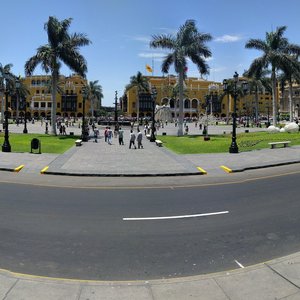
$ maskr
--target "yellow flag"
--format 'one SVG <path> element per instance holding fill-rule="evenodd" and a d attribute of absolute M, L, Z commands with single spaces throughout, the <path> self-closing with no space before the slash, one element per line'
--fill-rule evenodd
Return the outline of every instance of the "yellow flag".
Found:
<path fill-rule="evenodd" d="M 151 73 L 153 72 L 152 68 L 147 64 L 146 65 L 146 70 Z"/>

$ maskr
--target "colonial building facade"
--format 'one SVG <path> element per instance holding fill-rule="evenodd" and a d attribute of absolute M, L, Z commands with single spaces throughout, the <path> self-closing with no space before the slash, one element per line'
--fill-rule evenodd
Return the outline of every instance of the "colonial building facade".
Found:
<path fill-rule="evenodd" d="M 45 118 L 51 116 L 51 108 L 52 104 L 51 95 L 51 76 L 45 75 L 37 75 L 33 76 L 29 76 L 22 79 L 23 83 L 29 92 L 26 98 L 22 99 L 17 99 L 16 96 L 9 97 L 8 105 L 10 114 L 12 117 L 16 117 L 17 113 L 17 100 L 19 100 L 19 116 L 23 117 L 25 113 L 27 118 Z M 87 85 L 87 81 L 77 74 L 67 77 L 61 75 L 59 78 L 57 94 L 56 95 L 57 107 L 56 111 L 58 116 L 67 117 L 82 117 L 83 113 L 83 102 L 85 102 L 85 113 L 90 114 L 90 101 L 84 101 L 82 90 L 85 85 Z"/>
<path fill-rule="evenodd" d="M 210 81 L 200 78 L 189 77 L 185 79 L 184 88 L 184 118 L 198 118 L 209 113 L 217 117 L 226 117 L 227 112 L 233 112 L 233 99 L 224 95 L 223 87 L 221 82 Z M 145 76 L 148 80 L 151 87 L 155 87 L 157 93 L 155 99 L 156 105 L 160 106 L 165 105 L 169 106 L 173 118 L 177 118 L 179 112 L 178 89 L 178 84 L 177 77 L 171 75 L 167 77 Z M 124 115 L 131 117 L 137 117 L 137 100 L 139 96 L 139 117 L 148 117 L 152 116 L 152 107 L 151 102 L 153 99 L 151 95 L 144 92 L 139 94 L 137 88 L 132 88 L 125 93 L 121 100 L 121 105 Z M 248 94 L 238 100 L 237 105 L 238 115 L 254 116 L 256 108 L 255 104 L 256 100 L 254 94 Z M 271 111 L 272 103 L 272 96 L 266 92 L 258 95 L 258 110 L 260 114 L 266 115 Z"/>

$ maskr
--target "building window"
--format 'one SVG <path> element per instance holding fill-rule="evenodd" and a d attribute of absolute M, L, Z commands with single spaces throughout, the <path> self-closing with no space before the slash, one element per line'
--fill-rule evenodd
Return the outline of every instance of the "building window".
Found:
<path fill-rule="evenodd" d="M 50 102 L 48 102 L 47 105 L 48 108 L 51 108 L 52 107 L 52 103 Z"/>
<path fill-rule="evenodd" d="M 39 102 L 34 102 L 34 108 L 38 108 L 39 106 Z"/>
<path fill-rule="evenodd" d="M 82 103 L 78 103 L 78 108 L 81 109 L 82 107 Z"/>
<path fill-rule="evenodd" d="M 46 103 L 45 102 L 41 102 L 41 107 L 44 108 L 46 107 Z"/>
<path fill-rule="evenodd" d="M 57 103 L 57 108 L 60 108 L 60 103 Z"/>

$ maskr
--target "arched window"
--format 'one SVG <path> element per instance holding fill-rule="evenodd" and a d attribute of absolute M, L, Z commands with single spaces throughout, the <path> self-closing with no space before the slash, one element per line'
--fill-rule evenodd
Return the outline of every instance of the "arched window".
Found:
<path fill-rule="evenodd" d="M 190 100 L 189 99 L 185 99 L 184 102 L 184 108 L 186 109 L 190 108 Z"/>
<path fill-rule="evenodd" d="M 193 99 L 192 102 L 192 107 L 193 109 L 197 109 L 198 105 L 198 100 L 197 99 Z"/>
<path fill-rule="evenodd" d="M 169 105 L 170 103 L 170 108 L 174 108 L 174 99 L 172 99 L 174 98 L 170 99 Z"/>
<path fill-rule="evenodd" d="M 167 98 L 163 98 L 161 104 L 164 105 L 168 105 L 169 103 L 169 99 Z"/>

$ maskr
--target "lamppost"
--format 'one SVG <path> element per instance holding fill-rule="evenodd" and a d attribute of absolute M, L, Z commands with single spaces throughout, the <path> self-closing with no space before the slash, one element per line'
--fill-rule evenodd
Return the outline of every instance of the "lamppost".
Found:
<path fill-rule="evenodd" d="M 86 95 L 86 91 L 87 93 L 85 86 L 82 90 L 83 94 L 83 109 L 82 126 L 82 135 L 81 137 L 83 142 L 87 142 L 88 140 L 89 133 L 88 133 L 86 124 L 85 115 L 85 107 Z"/>
<path fill-rule="evenodd" d="M 118 131 L 119 126 L 118 125 L 118 119 L 117 104 L 118 104 L 117 99 L 117 94 L 118 94 L 116 90 L 115 93 L 115 99 L 114 106 L 115 104 L 114 115 L 115 131 L 115 132 Z"/>
<path fill-rule="evenodd" d="M 208 87 L 210 94 L 210 101 L 209 99 L 210 107 L 210 115 L 213 115 L 213 100 L 214 92 L 217 92 L 219 88 L 220 87 L 216 84 L 210 84 Z"/>
<path fill-rule="evenodd" d="M 151 91 L 152 103 L 152 122 L 151 131 L 150 142 L 155 142 L 156 139 L 155 134 L 155 112 L 156 100 L 157 92 L 156 87 L 152 87 Z"/>
<path fill-rule="evenodd" d="M 231 144 L 229 148 L 229 153 L 238 153 L 238 146 L 236 142 L 236 112 L 237 94 L 238 96 L 237 90 L 237 86 L 239 79 L 238 77 L 239 75 L 236 71 L 233 77 L 234 79 L 234 87 L 233 91 L 234 101 L 233 113 L 232 115 L 233 121 L 232 140 Z M 226 92 L 228 92 L 228 84 L 226 79 L 224 80 L 223 81 L 223 90 Z M 246 91 L 247 89 L 247 82 L 245 81 L 243 81 L 243 90 Z"/>
<path fill-rule="evenodd" d="M 9 92 L 8 87 L 8 77 L 7 79 L 8 74 L 5 74 L 5 114 L 5 133 L 4 142 L 2 146 L 2 152 L 11 152 L 11 146 L 9 142 L 9 138 L 8 123 L 8 96 Z"/>
<path fill-rule="evenodd" d="M 27 120 L 26 116 L 27 110 L 27 106 L 26 97 L 24 100 L 25 104 L 24 102 L 24 126 L 23 133 L 26 134 L 28 133 L 27 126 Z"/>

